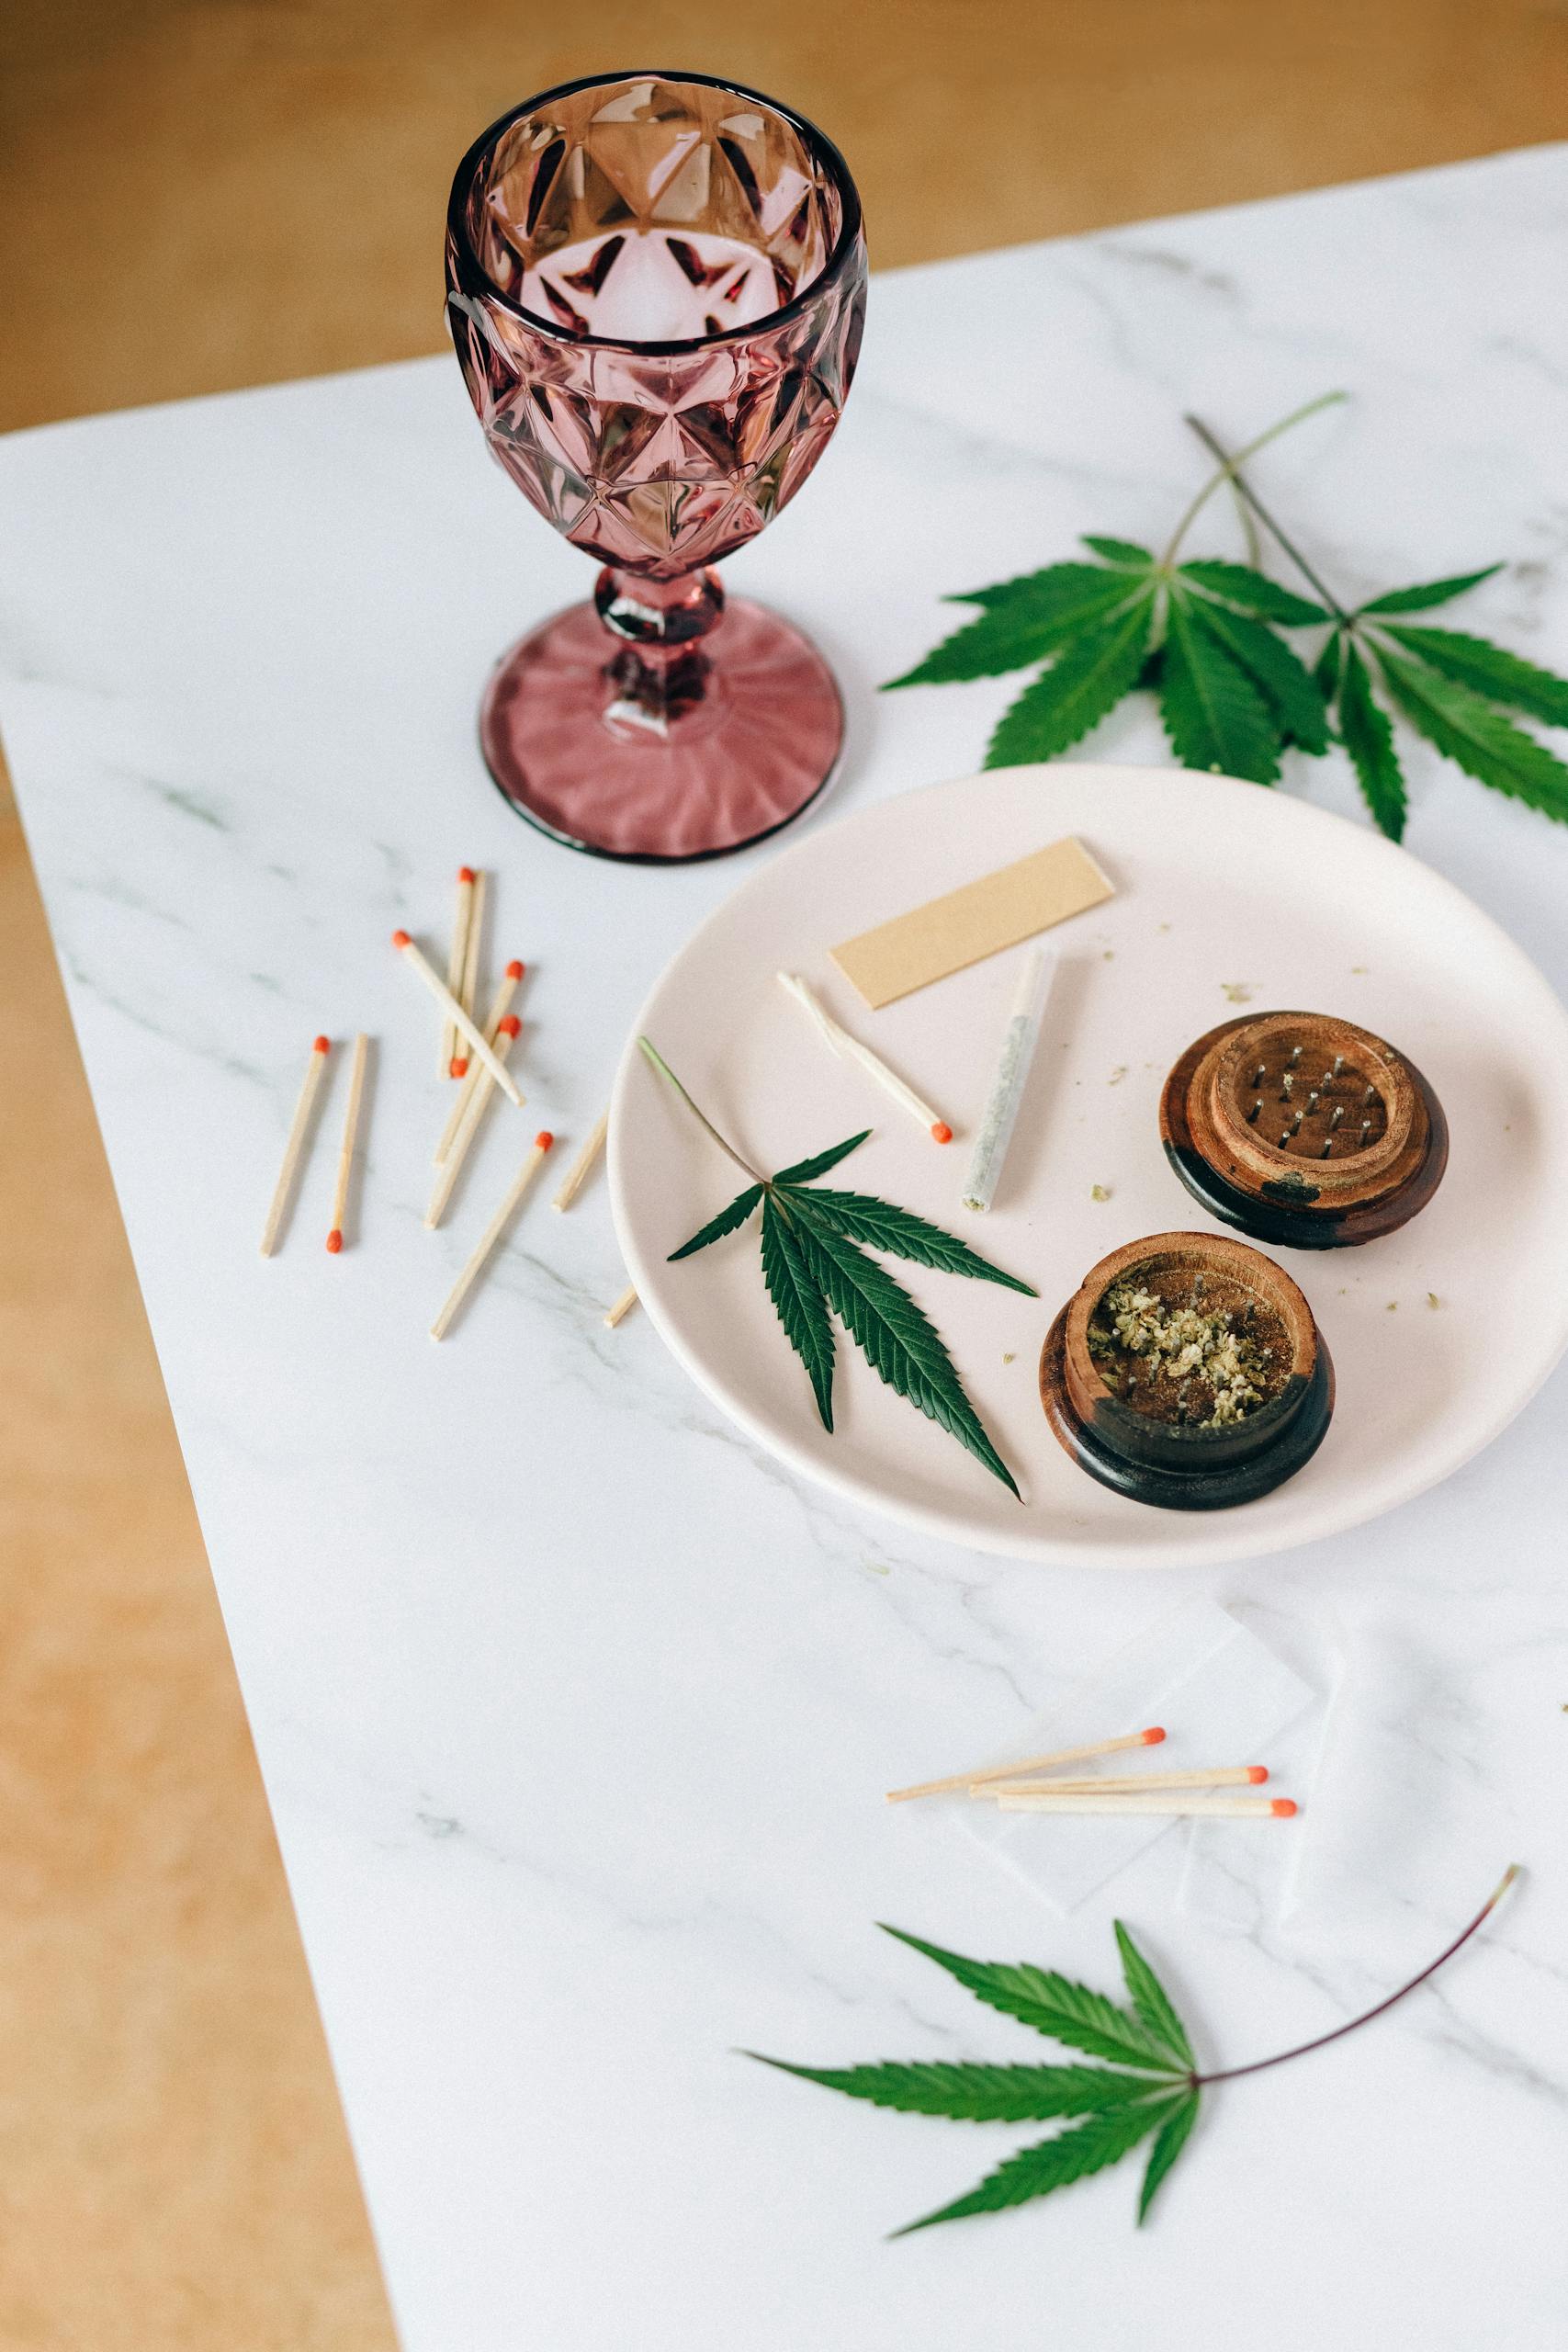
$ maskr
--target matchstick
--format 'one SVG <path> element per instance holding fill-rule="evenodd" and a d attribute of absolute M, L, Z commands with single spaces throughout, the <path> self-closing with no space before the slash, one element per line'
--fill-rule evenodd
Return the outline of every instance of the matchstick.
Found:
<path fill-rule="evenodd" d="M 447 965 L 446 985 L 452 995 L 460 996 L 466 965 L 475 879 L 474 871 L 466 865 L 458 869 L 455 918 Z M 439 1075 L 444 1078 L 450 1075 L 457 1041 L 454 1025 L 449 1017 L 444 1022 L 441 1034 Z"/>
<path fill-rule="evenodd" d="M 845 1030 L 822 1006 L 807 985 L 797 977 L 778 971 L 775 977 L 810 1018 L 826 1046 L 836 1055 L 857 1063 L 897 1103 L 917 1120 L 940 1145 L 953 1141 L 952 1126 L 868 1047 Z"/>
<path fill-rule="evenodd" d="M 288 1136 L 283 1161 L 265 1223 L 260 1247 L 263 1256 L 274 1254 L 292 1194 L 310 1125 L 311 1114 L 330 1050 L 330 1040 L 320 1035 L 314 1039 Z"/>
<path fill-rule="evenodd" d="M 1003 1792 L 998 1801 L 1001 1811 L 1136 1816 L 1148 1815 L 1283 1818 L 1294 1816 L 1299 1807 L 1289 1798 L 1263 1798 L 1168 1795 L 1164 1796 L 1012 1794 Z"/>
<path fill-rule="evenodd" d="M 548 1131 L 539 1131 L 531 1150 L 479 1240 L 431 1328 L 432 1340 L 442 1340 L 467 1295 L 495 1249 L 508 1223 L 528 1190 L 554 1140 Z"/>
<path fill-rule="evenodd" d="M 990 1799 L 1017 1794 L 1088 1794 L 1140 1793 L 1157 1791 L 1258 1785 L 1269 1780 L 1268 1768 L 1252 1766 L 1131 1775 L 1075 1778 L 1067 1775 L 1041 1781 L 1026 1781 L 972 1784 L 969 1792 L 974 1797 Z"/>
<path fill-rule="evenodd" d="M 521 1109 L 524 1101 L 517 1086 L 472 1019 L 448 989 L 409 934 L 400 929 L 392 933 L 392 944 L 439 1002 L 512 1102 Z"/>
<path fill-rule="evenodd" d="M 488 1072 L 480 1067 L 472 1073 L 472 1082 L 465 1082 L 464 1093 L 466 1107 L 446 1159 L 438 1164 L 435 1182 L 424 1220 L 427 1229 L 435 1229 L 445 1211 L 449 1196 L 476 1136 L 492 1089 Z M 496 1051 L 504 1057 L 519 1033 L 520 1023 L 514 1015 L 505 1015 L 499 1023 L 496 1035 Z"/>
<path fill-rule="evenodd" d="M 482 869 L 474 874 L 466 941 L 466 950 L 460 988 L 456 992 L 466 1012 L 473 1017 L 478 991 L 478 971 L 483 927 L 483 914 L 486 888 L 486 874 Z M 468 1075 L 468 1057 L 455 1056 L 450 1067 L 452 1077 L 462 1079 Z"/>
<path fill-rule="evenodd" d="M 609 1114 L 607 1109 L 600 1116 L 578 1154 L 552 1203 L 552 1207 L 559 1213 L 569 1208 L 592 1169 L 604 1146 Z"/>
<path fill-rule="evenodd" d="M 628 1287 L 607 1311 L 604 1318 L 604 1326 L 613 1329 L 617 1327 L 630 1310 L 638 1304 L 637 1294 L 635 1287 Z"/>
<path fill-rule="evenodd" d="M 948 1776 L 942 1779 L 886 1792 L 886 1802 L 896 1802 L 958 1791 L 967 1792 L 986 1782 L 1016 1779 L 1032 1772 L 1050 1770 L 1058 1766 L 1162 1743 L 1167 1736 L 1163 1726 L 1150 1726 L 1137 1733 L 1018 1760 L 1014 1763 Z"/>
<path fill-rule="evenodd" d="M 344 1223 L 362 1106 L 369 1040 L 365 1033 L 356 1034 L 350 1086 L 337 1169 L 331 1228 L 325 1244 L 329 1253 L 337 1254 L 343 1250 Z"/>
<path fill-rule="evenodd" d="M 473 1090 L 484 1073 L 469 1069 L 466 1059 L 460 1068 L 454 1060 L 453 1074 L 464 1076 L 463 1087 L 452 1107 L 434 1156 L 436 1166 L 445 1161 L 459 1125 L 468 1110 Z M 484 1026 L 491 1045 L 495 1046 L 502 1021 L 505 1018 L 526 967 L 514 958 L 508 966 L 490 1007 Z"/>

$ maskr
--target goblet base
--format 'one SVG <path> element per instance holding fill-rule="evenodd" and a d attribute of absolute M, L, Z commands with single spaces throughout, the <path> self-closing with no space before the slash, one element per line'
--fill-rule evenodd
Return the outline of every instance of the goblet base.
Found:
<path fill-rule="evenodd" d="M 821 654 L 794 625 L 752 601 L 735 597 L 700 643 L 705 667 L 699 696 L 665 719 L 616 695 L 615 647 L 592 604 L 574 606 L 537 627 L 502 657 L 480 705 L 480 742 L 491 777 L 519 814 L 558 842 L 590 854 L 647 864 L 689 862 L 730 854 L 779 830 L 801 813 L 832 780 L 843 740 L 843 711 L 836 682 Z"/>

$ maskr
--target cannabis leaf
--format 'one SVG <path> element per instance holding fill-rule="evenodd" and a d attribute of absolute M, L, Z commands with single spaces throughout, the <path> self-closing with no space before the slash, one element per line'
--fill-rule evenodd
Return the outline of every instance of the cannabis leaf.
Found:
<path fill-rule="evenodd" d="M 1407 624 L 1399 617 L 1444 605 L 1495 575 L 1501 565 L 1388 591 L 1347 611 L 1303 555 L 1207 428 L 1191 417 L 1188 422 L 1227 472 L 1237 492 L 1321 600 L 1314 617 L 1330 619 L 1331 630 L 1312 674 L 1327 708 L 1337 711 L 1339 732 L 1373 819 L 1393 841 L 1402 839 L 1409 803 L 1393 729 L 1373 689 L 1380 686 L 1393 709 L 1437 749 L 1478 780 L 1561 821 L 1568 821 L 1568 764 L 1504 713 L 1514 709 L 1550 725 L 1568 727 L 1568 682 L 1486 640 L 1462 632 Z"/>
<path fill-rule="evenodd" d="M 1013 1493 L 1019 1488 L 966 1396 L 944 1343 L 926 1315 L 869 1249 L 943 1272 L 996 1283 L 1034 1298 L 1032 1286 L 994 1266 L 960 1240 L 911 1212 L 872 1195 L 810 1187 L 868 1138 L 867 1129 L 763 1179 L 749 1168 L 702 1113 L 647 1038 L 640 1039 L 643 1053 L 676 1090 L 720 1148 L 751 1179 L 744 1190 L 671 1255 L 671 1262 L 684 1259 L 742 1227 L 761 1205 L 761 1256 L 764 1283 L 785 1337 L 807 1373 L 823 1426 L 833 1430 L 834 1317 L 845 1328 L 883 1381 L 959 1442 Z"/>
<path fill-rule="evenodd" d="M 1028 1963 L 1004 1964 L 969 1960 L 886 1924 L 883 1930 L 942 1967 L 978 1999 L 1029 2026 L 1041 2034 L 1083 2052 L 1156 2073 L 1169 2071 L 1170 2058 L 1137 2018 L 1103 1994 Z"/>
<path fill-rule="evenodd" d="M 1064 2132 L 1013 2154 L 964 2196 L 894 2233 L 898 2236 L 944 2222 L 1030 2201 L 1114 2164 L 1152 2133 L 1157 2134 L 1144 2183 L 1140 2221 L 1191 2128 L 1200 2098 L 1190 2046 L 1172 2004 L 1124 1924 L 1115 1924 L 1132 2008 L 1124 2008 L 1103 1993 L 1026 1963 L 1010 1965 L 974 1961 L 889 1927 L 885 1931 L 944 1968 L 978 1998 L 1069 2047 L 1119 2063 L 1099 2066 L 888 2062 L 848 2068 L 813 2068 L 747 2052 L 781 2071 L 882 2107 L 976 2122 L 1022 2122 L 1082 2117 Z"/>
<path fill-rule="evenodd" d="M 1084 2121 L 1044 2142 L 1025 2148 L 1006 2160 L 965 2195 L 891 2233 L 897 2238 L 949 2221 L 1018 2205 L 1069 2185 L 1119 2161 L 1173 2111 L 1173 2100 L 1152 2100 Z"/>
<path fill-rule="evenodd" d="M 1135 2012 L 1151 2039 L 1165 2049 L 1179 2065 L 1191 2068 L 1195 2063 L 1190 2042 L 1170 1999 L 1122 1922 L 1113 1923 L 1124 1976 Z"/>
<path fill-rule="evenodd" d="M 889 1926 L 884 1931 L 943 1968 L 977 1998 L 1071 2048 L 1116 2062 L 1104 2065 L 885 2061 L 847 2067 L 813 2067 L 748 2051 L 739 2053 L 792 2076 L 886 2109 L 975 2123 L 1022 2123 L 1074 2118 L 1064 2131 L 1016 2151 L 965 2194 L 894 2233 L 898 2237 L 943 2222 L 1030 2202 L 1114 2165 L 1153 2135 L 1136 2208 L 1139 2225 L 1192 2134 L 1204 2088 L 1290 2062 L 1370 2023 L 1427 1980 L 1476 1933 L 1519 1873 L 1513 1864 L 1482 1908 L 1434 1961 L 1370 2010 L 1301 2045 L 1239 2066 L 1200 2074 L 1188 2034 L 1168 1994 L 1122 1921 L 1113 1925 L 1131 2008 L 1099 1992 L 1028 1963 L 1007 1964 L 971 1960 Z"/>
<path fill-rule="evenodd" d="M 1300 409 L 1231 457 L 1196 418 L 1186 420 L 1221 463 L 1190 503 L 1162 554 L 1122 537 L 1088 534 L 1081 543 L 1097 560 L 1068 560 L 949 600 L 979 607 L 976 615 L 891 686 L 953 683 L 1037 670 L 997 723 L 985 757 L 988 767 L 1053 759 L 1072 749 L 1133 691 L 1156 693 L 1166 733 L 1181 764 L 1273 784 L 1288 749 L 1320 757 L 1330 748 L 1332 717 L 1375 821 L 1394 841 L 1402 837 L 1409 804 L 1391 712 L 1481 782 L 1568 822 L 1568 764 L 1506 713 L 1568 729 L 1568 681 L 1474 635 L 1405 622 L 1483 583 L 1501 565 L 1388 591 L 1347 610 L 1259 502 L 1240 468 L 1272 438 L 1345 395 L 1331 392 Z M 1225 483 L 1269 531 L 1314 594 L 1307 597 L 1283 586 L 1255 565 L 1212 558 L 1178 560 L 1188 530 L 1213 493 Z M 1309 673 L 1281 631 L 1327 624 L 1329 633 Z"/>

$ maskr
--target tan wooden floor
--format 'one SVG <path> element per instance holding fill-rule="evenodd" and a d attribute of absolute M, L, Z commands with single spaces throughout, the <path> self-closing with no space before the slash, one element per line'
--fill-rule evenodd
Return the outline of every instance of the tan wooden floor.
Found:
<path fill-rule="evenodd" d="M 440 222 L 450 168 L 473 134 L 510 101 L 577 72 L 657 62 L 736 75 L 799 104 L 840 139 L 863 187 L 874 259 L 887 265 L 1568 136 L 1568 0 L 791 0 L 791 6 L 603 0 L 595 10 L 509 0 L 14 0 L 0 14 L 0 426 L 417 354 L 440 346 Z M 392 2341 L 355 2177 L 177 1449 L 16 820 L 0 814 L 0 2346 L 133 2352 L 380 2352 Z"/>

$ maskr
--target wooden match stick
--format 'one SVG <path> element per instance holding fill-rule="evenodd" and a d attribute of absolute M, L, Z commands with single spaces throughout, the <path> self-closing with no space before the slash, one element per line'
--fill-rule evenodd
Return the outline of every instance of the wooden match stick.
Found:
<path fill-rule="evenodd" d="M 603 1317 L 606 1328 L 615 1329 L 631 1309 L 638 1304 L 637 1295 L 635 1287 L 627 1287 Z"/>
<path fill-rule="evenodd" d="M 331 1048 L 328 1037 L 320 1035 L 314 1040 L 286 1146 L 284 1159 L 265 1223 L 260 1247 L 263 1256 L 274 1254 L 295 1184 L 309 1132 L 312 1111 Z"/>
<path fill-rule="evenodd" d="M 409 934 L 400 929 L 392 933 L 392 944 L 445 1010 L 511 1102 L 521 1109 L 524 1101 L 517 1086 L 472 1019 L 448 989 Z"/>
<path fill-rule="evenodd" d="M 472 1074 L 472 1084 L 466 1081 L 464 1091 L 466 1108 L 446 1159 L 438 1164 L 436 1178 L 424 1220 L 427 1229 L 434 1229 L 444 1213 L 452 1190 L 475 1138 L 492 1089 L 488 1071 L 479 1067 Z M 498 1023 L 495 1050 L 503 1057 L 519 1033 L 520 1022 L 509 1013 Z"/>
<path fill-rule="evenodd" d="M 841 1026 L 822 1006 L 807 985 L 799 977 L 781 972 L 774 975 L 782 986 L 802 1006 L 829 1050 L 841 1058 L 856 1062 L 878 1086 L 921 1125 L 940 1145 L 953 1141 L 952 1127 L 872 1050 Z"/>
<path fill-rule="evenodd" d="M 529 1188 L 554 1140 L 549 1131 L 541 1131 L 536 1137 L 534 1146 L 468 1260 L 431 1329 L 431 1338 L 438 1340 L 444 1338 L 460 1306 L 496 1247 L 509 1221 Z"/>
<path fill-rule="evenodd" d="M 1294 1801 L 1287 1798 L 1262 1798 L 1168 1795 L 1164 1796 L 1013 1794 L 1003 1791 L 998 1799 L 999 1809 L 1006 1812 L 1038 1812 L 1130 1816 L 1149 1815 L 1285 1818 L 1293 1816 L 1298 1809 Z"/>
<path fill-rule="evenodd" d="M 1022 1759 L 1010 1764 L 948 1776 L 942 1779 L 886 1792 L 888 1803 L 957 1791 L 969 1791 L 984 1783 L 1015 1779 L 1031 1772 L 1048 1770 L 1061 1765 L 1162 1743 L 1167 1736 L 1163 1726 L 1150 1726 L 1138 1733 Z"/>
<path fill-rule="evenodd" d="M 466 942 L 465 958 L 460 988 L 457 992 L 464 1010 L 473 1017 L 478 990 L 478 971 L 483 927 L 483 913 L 486 888 L 486 873 L 481 869 L 474 875 Z M 450 1074 L 460 1079 L 468 1075 L 468 1057 L 454 1056 Z"/>
<path fill-rule="evenodd" d="M 460 997 L 466 966 L 475 879 L 474 871 L 466 865 L 458 869 L 455 917 L 447 966 L 446 985 L 452 995 Z M 441 1058 L 438 1074 L 443 1077 L 450 1076 L 457 1042 L 454 1025 L 449 1017 L 443 1023 L 440 1043 Z"/>
<path fill-rule="evenodd" d="M 976 1798 L 992 1799 L 1017 1794 L 1091 1794 L 1136 1793 L 1171 1790 L 1259 1785 L 1269 1779 L 1268 1768 L 1256 1766 L 1156 1772 L 1149 1774 L 1074 1778 L 1068 1774 L 1041 1781 L 1026 1781 L 972 1784 L 969 1792 Z"/>
<path fill-rule="evenodd" d="M 463 1088 L 453 1106 L 434 1155 L 435 1164 L 440 1165 L 446 1159 L 471 1099 L 471 1092 L 482 1075 L 481 1071 L 468 1069 L 466 1058 L 460 1068 L 456 1060 L 452 1066 L 453 1075 L 463 1075 Z M 500 1025 L 507 1014 L 525 968 L 522 962 L 514 960 L 509 964 L 490 1007 L 485 1024 L 485 1031 L 492 1048 L 496 1044 Z"/>
<path fill-rule="evenodd" d="M 568 1209 L 589 1175 L 604 1148 L 606 1137 L 609 1114 L 607 1110 L 602 1114 L 586 1139 L 552 1202 L 553 1208 L 559 1213 Z"/>
<path fill-rule="evenodd" d="M 360 1119 L 369 1040 L 365 1033 L 356 1034 L 350 1086 L 337 1169 L 331 1228 L 325 1245 L 330 1253 L 338 1254 L 344 1247 L 344 1227 Z"/>

